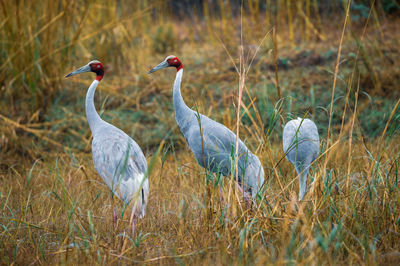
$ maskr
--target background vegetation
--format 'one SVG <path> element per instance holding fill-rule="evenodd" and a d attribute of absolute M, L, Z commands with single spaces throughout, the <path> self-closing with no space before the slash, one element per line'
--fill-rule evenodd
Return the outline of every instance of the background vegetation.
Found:
<path fill-rule="evenodd" d="M 399 2 L 394 0 L 370 1 L 279 0 L 219 1 L 12 1 L 0 0 L 0 263 L 5 264 L 96 263 L 101 264 L 143 262 L 168 264 L 199 263 L 235 264 L 304 263 L 350 264 L 399 263 L 400 259 L 399 111 L 400 79 L 399 55 L 400 39 Z M 241 111 L 240 136 L 260 159 L 266 172 L 265 193 L 252 210 L 247 209 L 229 180 L 211 175 L 197 165 L 175 123 L 171 95 L 174 71 L 162 71 L 149 76 L 146 72 L 170 54 L 180 57 L 185 69 L 182 92 L 187 104 L 231 129 L 235 130 L 239 76 L 234 65 L 244 64 L 248 70 Z M 140 221 L 135 237 L 124 233 L 128 220 L 123 203 L 113 199 L 94 169 L 91 157 L 91 135 L 84 112 L 84 96 L 94 76 L 89 74 L 66 80 L 64 75 L 93 59 L 102 60 L 107 70 L 95 96 L 97 108 L 104 119 L 122 129 L 135 139 L 153 164 L 150 180 L 150 197 L 146 217 Z M 312 118 L 318 124 L 322 150 L 312 169 L 313 183 L 305 201 L 297 202 L 298 183 L 294 169 L 284 158 L 281 146 L 282 125 L 296 116 Z M 112 208 L 118 206 L 120 219 L 117 229 L 112 227 Z"/>

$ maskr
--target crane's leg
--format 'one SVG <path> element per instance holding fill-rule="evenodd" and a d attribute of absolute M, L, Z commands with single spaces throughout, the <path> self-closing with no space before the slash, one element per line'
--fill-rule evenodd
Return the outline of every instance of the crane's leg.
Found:
<path fill-rule="evenodd" d="M 235 182 L 236 188 L 238 189 L 241 194 L 243 194 L 243 190 L 240 184 L 236 181 Z"/>
<path fill-rule="evenodd" d="M 135 231 L 136 222 L 137 218 L 135 204 L 132 208 L 131 214 L 130 221 L 132 236 L 134 235 Z"/>
<path fill-rule="evenodd" d="M 113 220 L 114 230 L 116 230 L 117 226 L 117 222 L 118 218 L 116 209 L 114 206 L 113 211 Z"/>
<path fill-rule="evenodd" d="M 223 204 L 223 199 L 224 199 L 222 191 L 221 186 L 219 186 L 219 196 L 221 204 Z"/>
<path fill-rule="evenodd" d="M 136 222 L 137 218 L 135 214 L 132 220 L 131 226 L 132 236 L 134 235 L 135 231 Z"/>
<path fill-rule="evenodd" d="M 219 197 L 221 205 L 222 206 L 224 206 L 224 198 L 221 186 L 219 186 Z M 229 208 L 226 208 L 226 212 L 224 212 L 225 223 L 228 224 L 229 220 L 228 221 L 229 212 Z"/>
<path fill-rule="evenodd" d="M 237 188 L 243 197 L 247 207 L 250 208 L 252 207 L 252 200 L 250 195 L 249 197 L 249 194 L 245 191 L 244 191 L 242 187 L 239 183 L 235 181 L 236 188 Z"/>

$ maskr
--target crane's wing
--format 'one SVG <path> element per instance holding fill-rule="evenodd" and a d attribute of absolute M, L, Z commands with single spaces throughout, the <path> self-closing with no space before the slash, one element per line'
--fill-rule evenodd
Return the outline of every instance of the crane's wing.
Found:
<path fill-rule="evenodd" d="M 231 173 L 232 160 L 234 158 L 236 142 L 236 136 L 233 132 L 223 125 L 210 119 L 202 114 L 201 117 L 201 126 L 196 118 L 186 132 L 183 132 L 189 146 L 200 165 L 214 172 L 219 172 L 226 176 Z M 261 185 L 264 180 L 264 173 L 261 164 L 256 156 L 251 153 L 243 142 L 239 138 L 238 163 L 238 177 L 240 182 L 245 179 L 244 185 L 248 188 L 254 188 Z M 202 139 L 200 132 L 202 133 Z M 257 189 L 253 189 L 255 192 Z"/>
<path fill-rule="evenodd" d="M 189 146 L 201 166 L 206 167 L 213 171 L 219 171 L 225 175 L 228 175 L 230 170 L 231 160 L 235 152 L 235 148 L 236 138 L 235 134 L 223 125 L 216 122 L 202 115 L 201 116 L 201 126 L 196 120 L 187 132 L 183 132 Z M 203 137 L 202 138 L 200 132 L 201 132 Z"/>
<path fill-rule="evenodd" d="M 145 177 L 147 166 L 146 158 L 137 143 L 122 131 L 113 126 L 111 127 L 106 127 L 99 131 L 93 136 L 92 149 L 94 165 L 97 171 L 104 181 L 117 196 L 128 204 L 137 193 L 140 193 L 141 203 L 143 206 L 147 202 L 148 188 L 148 181 Z"/>

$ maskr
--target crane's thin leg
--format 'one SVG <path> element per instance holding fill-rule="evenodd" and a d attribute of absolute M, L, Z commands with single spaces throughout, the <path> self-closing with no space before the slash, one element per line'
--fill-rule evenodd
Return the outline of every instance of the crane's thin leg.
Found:
<path fill-rule="evenodd" d="M 135 232 L 136 220 L 137 220 L 136 211 L 135 204 L 132 208 L 131 214 L 130 221 L 132 236 L 133 236 Z"/>
<path fill-rule="evenodd" d="M 118 218 L 116 209 L 114 206 L 113 211 L 113 220 L 114 230 L 116 230 L 117 226 L 117 224 Z"/>
<path fill-rule="evenodd" d="M 136 207 L 135 203 L 132 208 L 132 210 L 130 218 L 129 225 L 131 225 L 132 238 L 134 236 L 135 230 L 136 216 L 135 209 L 136 211 L 135 205 Z M 125 236 L 125 232 L 126 232 L 128 228 L 127 227 L 124 231 L 124 236 L 125 240 L 124 240 L 122 248 L 121 255 L 125 253 L 124 252 L 127 242 L 128 238 L 126 237 Z"/>
<path fill-rule="evenodd" d="M 131 226 L 132 236 L 133 236 L 135 232 L 136 221 L 137 219 L 135 214 L 132 220 Z"/>
<path fill-rule="evenodd" d="M 251 208 L 252 204 L 252 200 L 250 196 L 249 196 L 247 192 L 245 192 L 239 183 L 235 181 L 235 184 L 240 193 L 242 194 L 247 207 L 250 208 Z"/>
<path fill-rule="evenodd" d="M 219 196 L 221 204 L 223 204 L 223 199 L 224 199 L 221 187 L 219 185 Z"/>
<path fill-rule="evenodd" d="M 236 188 L 238 189 L 241 194 L 243 194 L 243 190 L 241 186 L 238 182 L 235 181 Z"/>
<path fill-rule="evenodd" d="M 224 197 L 223 195 L 221 186 L 219 186 L 219 194 L 221 205 L 222 206 L 224 206 Z M 225 223 L 228 224 L 229 208 L 226 208 L 226 212 L 224 212 Z"/>

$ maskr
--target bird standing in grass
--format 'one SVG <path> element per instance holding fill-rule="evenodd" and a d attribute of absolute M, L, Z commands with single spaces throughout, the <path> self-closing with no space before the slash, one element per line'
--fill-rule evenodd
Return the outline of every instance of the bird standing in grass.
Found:
<path fill-rule="evenodd" d="M 146 176 L 147 166 L 147 161 L 142 151 L 136 142 L 120 129 L 102 120 L 95 109 L 94 100 L 94 94 L 97 87 L 104 75 L 104 70 L 101 62 L 95 60 L 67 75 L 68 77 L 86 72 L 95 72 L 96 78 L 89 87 L 86 97 L 86 115 L 93 136 L 92 147 L 93 160 L 95 168 L 99 174 L 115 195 L 126 203 L 133 205 L 130 221 L 132 228 L 132 233 L 134 233 L 136 219 L 138 217 L 142 218 L 145 214 L 149 191 L 149 182 Z M 114 224 L 116 220 L 116 215 L 114 209 Z"/>
<path fill-rule="evenodd" d="M 318 157 L 320 149 L 319 136 L 317 128 L 314 122 L 309 119 L 296 118 L 290 121 L 285 126 L 283 132 L 283 150 L 285 153 L 287 159 L 294 165 L 299 177 L 299 200 L 303 199 L 306 193 L 307 185 L 307 177 L 310 166 L 314 160 Z"/>
<path fill-rule="evenodd" d="M 233 160 L 235 152 L 236 142 L 236 136 L 233 132 L 223 125 L 214 121 L 209 118 L 190 109 L 185 103 L 182 97 L 180 88 L 183 71 L 183 66 L 179 59 L 175 56 L 170 55 L 161 63 L 149 71 L 149 74 L 163 68 L 170 67 L 175 67 L 177 71 L 173 89 L 173 101 L 176 121 L 178 125 L 197 161 L 201 166 L 212 172 L 217 172 L 227 176 L 235 172 Z M 250 193 L 254 199 L 259 191 L 260 191 L 264 181 L 264 170 L 257 156 L 251 153 L 243 142 L 239 138 L 238 143 L 239 147 L 237 157 L 238 174 L 237 178 L 242 185 L 245 191 Z"/>

